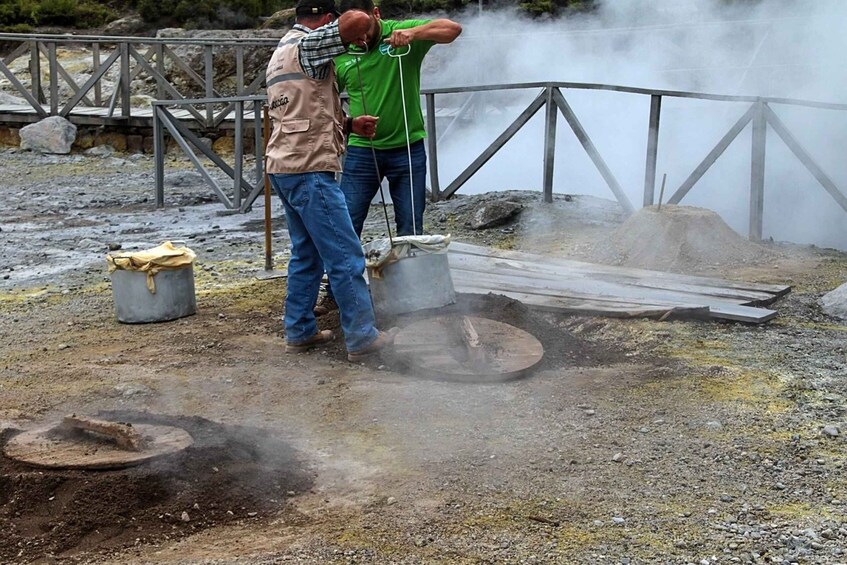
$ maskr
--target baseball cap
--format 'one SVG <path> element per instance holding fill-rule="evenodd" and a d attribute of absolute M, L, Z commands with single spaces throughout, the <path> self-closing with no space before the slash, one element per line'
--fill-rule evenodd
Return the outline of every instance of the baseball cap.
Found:
<path fill-rule="evenodd" d="M 295 10 L 295 15 L 317 15 L 329 13 L 339 16 L 339 12 L 336 8 L 334 0 L 299 0 L 296 5 Z"/>

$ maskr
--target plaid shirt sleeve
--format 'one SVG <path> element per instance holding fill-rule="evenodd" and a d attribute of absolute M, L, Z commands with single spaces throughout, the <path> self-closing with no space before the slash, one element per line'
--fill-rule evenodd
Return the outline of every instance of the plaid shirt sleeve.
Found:
<path fill-rule="evenodd" d="M 303 27 L 302 29 L 309 34 L 300 41 L 299 57 L 301 65 L 306 73 L 310 78 L 321 80 L 325 79 L 329 72 L 329 65 L 336 56 L 346 52 L 347 48 L 342 42 L 340 34 L 338 19 L 328 24 L 314 30 Z"/>

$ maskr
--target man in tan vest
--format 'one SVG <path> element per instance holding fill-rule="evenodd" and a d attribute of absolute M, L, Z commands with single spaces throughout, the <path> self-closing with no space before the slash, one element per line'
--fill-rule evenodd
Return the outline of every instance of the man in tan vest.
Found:
<path fill-rule="evenodd" d="M 340 156 L 344 150 L 344 135 L 352 133 L 373 138 L 378 118 L 372 116 L 344 117 L 335 78 L 334 57 L 346 51 L 349 44 L 362 44 L 370 27 L 370 19 L 364 12 L 353 10 L 339 17 L 333 0 L 299 0 L 295 8 L 296 24 L 280 41 L 268 65 L 266 77 L 268 100 L 273 126 L 267 150 L 267 169 L 271 183 L 284 205 L 291 245 L 284 319 L 287 352 L 303 352 L 332 340 L 334 336 L 331 330 L 318 331 L 314 311 L 324 270 L 331 282 L 339 309 L 349 360 L 358 361 L 392 344 L 396 331 L 381 332 L 376 328 L 373 307 L 364 277 L 365 259 L 359 239 L 353 228 L 343 195 L 334 175 L 340 171 Z"/>

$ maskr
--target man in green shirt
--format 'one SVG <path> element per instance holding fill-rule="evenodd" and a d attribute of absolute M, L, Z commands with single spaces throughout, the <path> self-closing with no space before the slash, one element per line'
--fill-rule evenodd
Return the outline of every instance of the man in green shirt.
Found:
<path fill-rule="evenodd" d="M 350 135 L 341 184 L 355 230 L 360 236 L 370 205 L 383 179 L 387 177 L 394 210 L 397 235 L 423 234 L 423 214 L 425 206 L 426 156 L 423 139 L 426 135 L 421 107 L 420 72 L 425 55 L 434 44 L 452 42 L 463 31 L 460 25 L 448 19 L 424 20 L 381 20 L 380 9 L 374 6 L 372 0 L 341 0 L 339 7 L 342 13 L 352 9 L 364 11 L 371 15 L 372 24 L 367 47 L 351 46 L 348 52 L 336 57 L 336 73 L 340 91 L 348 91 L 351 116 L 374 115 L 380 119 L 373 140 L 356 134 Z"/>

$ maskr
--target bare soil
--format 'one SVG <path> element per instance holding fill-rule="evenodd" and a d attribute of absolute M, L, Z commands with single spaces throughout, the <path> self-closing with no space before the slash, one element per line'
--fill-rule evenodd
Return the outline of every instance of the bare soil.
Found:
<path fill-rule="evenodd" d="M 772 243 L 772 255 L 735 264 L 704 264 L 698 273 L 793 285 L 793 293 L 775 305 L 781 316 L 764 326 L 696 321 L 620 320 L 537 312 L 500 296 L 462 297 L 454 309 L 516 325 L 536 336 L 546 348 L 543 365 L 527 378 L 496 384 L 446 382 L 412 376 L 383 358 L 356 365 L 346 362 L 340 342 L 304 355 L 285 355 L 281 321 L 286 279 L 258 280 L 263 261 L 260 206 L 246 216 L 221 214 L 208 189 L 179 160 L 169 164 L 166 209 L 152 209 L 152 163 L 145 157 L 40 156 L 8 151 L 0 153 L 5 179 L 0 214 L 4 251 L 0 266 L 0 439 L 71 413 L 177 425 L 193 434 L 197 444 L 177 456 L 127 470 L 96 472 L 38 470 L 0 458 L 0 563 L 842 563 L 847 561 L 847 483 L 845 479 L 845 325 L 823 314 L 817 298 L 847 280 L 847 256 L 836 251 Z M 427 232 L 450 233 L 458 240 L 589 260 L 624 220 L 614 203 L 560 194 L 552 205 L 540 204 L 540 192 L 468 196 L 428 207 Z M 128 249 L 152 246 L 167 238 L 184 239 L 196 252 L 198 314 L 169 323 L 130 325 L 116 322 L 104 259 L 108 244 Z M 465 226 L 474 204 L 489 198 L 514 198 L 526 207 L 510 224 L 481 232 Z M 275 265 L 285 266 L 285 230 L 279 221 L 274 229 Z M 381 209 L 374 208 L 367 237 L 382 236 Z M 401 326 L 417 320 L 422 313 L 393 321 Z M 321 319 L 322 327 L 337 328 L 333 315 Z"/>

